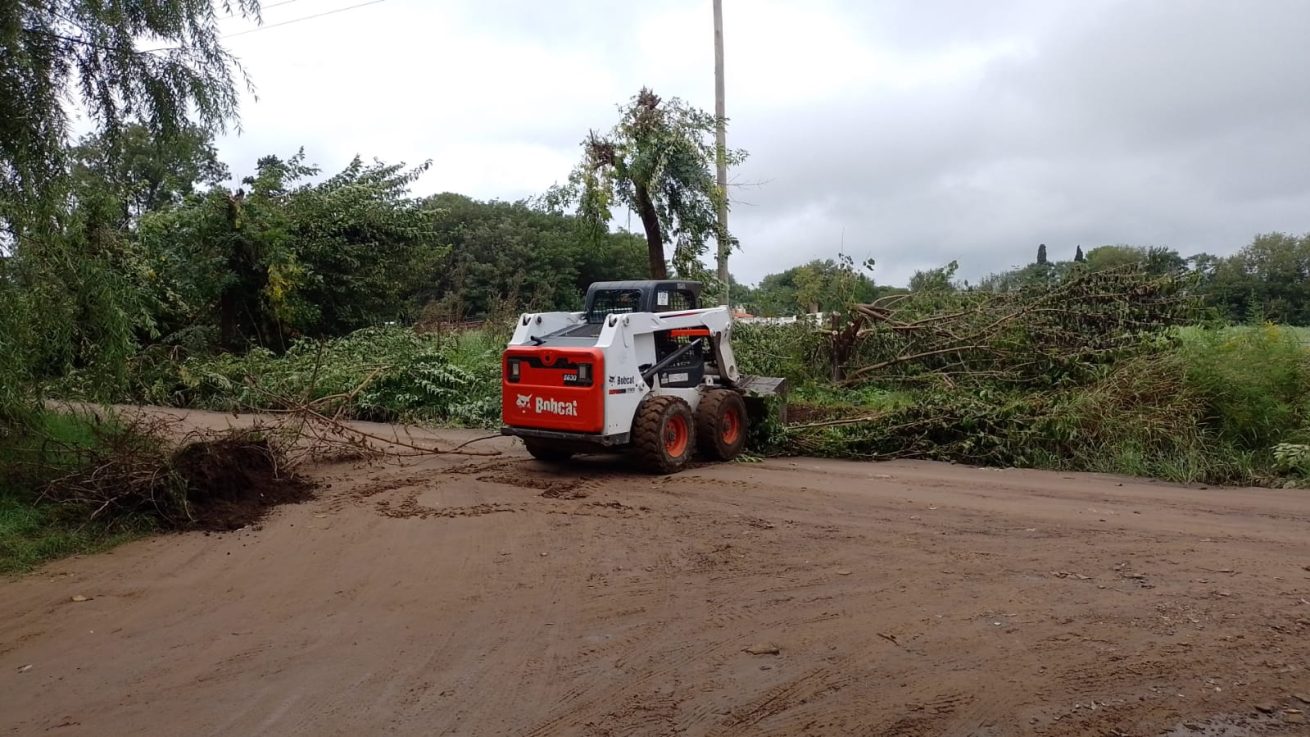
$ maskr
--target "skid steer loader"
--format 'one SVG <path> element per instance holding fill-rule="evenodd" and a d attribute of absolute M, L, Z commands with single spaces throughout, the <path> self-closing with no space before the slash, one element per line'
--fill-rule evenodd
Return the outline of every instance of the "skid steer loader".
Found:
<path fill-rule="evenodd" d="M 699 308 L 701 284 L 688 281 L 597 282 L 589 287 L 582 312 L 556 312 L 522 315 L 502 359 L 502 434 L 521 437 L 531 455 L 542 461 L 563 462 L 578 453 L 615 451 L 631 453 L 642 468 L 659 474 L 680 471 L 696 453 L 713 460 L 730 460 L 742 452 L 751 416 L 759 417 L 762 398 L 786 392 L 783 379 L 741 376 L 731 347 L 732 319 L 728 306 Z M 748 400 L 758 408 L 748 412 Z"/>

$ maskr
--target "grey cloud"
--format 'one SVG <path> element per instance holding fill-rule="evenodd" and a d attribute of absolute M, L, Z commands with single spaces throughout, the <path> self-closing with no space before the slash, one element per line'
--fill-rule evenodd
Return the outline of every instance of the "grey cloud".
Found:
<path fill-rule="evenodd" d="M 1171 246 L 1186 254 L 1202 250 L 1231 252 L 1260 230 L 1310 230 L 1310 126 L 1305 125 L 1310 109 L 1302 71 L 1310 66 L 1310 48 L 1298 38 L 1310 24 L 1310 5 L 1295 3 L 1210 3 L 1108 3 L 1072 24 L 1046 24 L 1026 40 L 1031 52 L 993 60 L 979 79 L 928 90 L 848 95 L 813 110 L 736 120 L 735 138 L 755 154 L 741 175 L 768 180 L 768 186 L 737 194 L 753 206 L 737 208 L 736 227 L 747 249 L 733 270 L 749 281 L 803 254 L 832 255 L 834 232 L 845 226 L 847 251 L 879 258 L 879 280 L 903 283 L 913 271 L 957 258 L 969 278 L 1031 260 L 1038 242 L 1047 242 L 1055 257 L 1070 257 L 1074 247 L 1123 242 Z M 938 7 L 934 21 L 949 27 L 952 14 Z M 907 11 L 900 18 L 920 30 L 926 25 Z M 795 220 L 808 211 L 809 232 Z M 1026 31 L 997 25 L 997 34 Z M 874 17 L 856 12 L 851 16 L 870 23 Z M 977 41 L 977 34 L 943 34 Z"/>
<path fill-rule="evenodd" d="M 1295 0 L 1234 3 L 1215 0 L 947 1 L 908 2 L 726 0 L 730 145 L 748 148 L 752 157 L 736 172 L 732 224 L 744 247 L 733 259 L 732 271 L 745 282 L 813 258 L 832 258 L 843 243 L 851 255 L 878 259 L 877 280 L 903 284 L 914 271 L 958 259 L 967 279 L 1030 261 L 1040 241 L 1058 258 L 1101 243 L 1162 244 L 1184 252 L 1232 252 L 1262 230 L 1310 231 L 1310 99 L 1303 76 L 1310 67 L 1310 4 Z M 331 171 L 356 153 L 392 161 L 436 159 L 419 192 L 453 189 L 481 198 L 529 196 L 566 177 L 585 131 L 611 125 L 618 104 L 644 84 L 703 106 L 711 106 L 709 0 L 641 4 L 578 0 L 460 0 L 440 3 L 396 1 L 235 40 L 262 93 L 246 107 L 246 132 L 221 143 L 236 171 L 251 167 L 257 155 L 306 147 L 310 158 Z"/>

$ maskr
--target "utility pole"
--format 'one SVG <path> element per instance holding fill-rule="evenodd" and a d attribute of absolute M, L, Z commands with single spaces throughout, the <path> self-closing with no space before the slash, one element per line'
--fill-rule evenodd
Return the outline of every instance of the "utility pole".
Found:
<path fill-rule="evenodd" d="M 726 125 L 722 0 L 713 0 L 715 59 L 716 131 L 716 147 L 717 181 L 721 199 L 718 205 L 717 276 L 722 286 L 722 304 L 730 304 L 729 273 L 728 268 L 729 242 L 727 220 L 728 213 L 727 190 Z"/>

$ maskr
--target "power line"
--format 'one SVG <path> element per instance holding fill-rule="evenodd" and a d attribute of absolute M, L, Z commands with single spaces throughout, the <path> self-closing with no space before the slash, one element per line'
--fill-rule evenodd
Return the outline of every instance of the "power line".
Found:
<path fill-rule="evenodd" d="M 368 0 L 370 1 L 300 17 L 272 24 L 258 26 L 254 28 L 234 33 L 219 35 L 223 39 L 236 37 L 319 18 L 385 2 L 385 0 Z M 179 45 L 142 50 L 136 53 L 153 53 L 178 49 Z M 297 2 L 299 0 L 282 0 L 262 7 L 266 8 Z"/>
<path fill-rule="evenodd" d="M 156 50 L 142 51 L 137 51 L 134 49 L 117 46 L 110 46 L 97 43 L 81 38 L 67 36 L 42 29 L 21 28 L 23 33 L 39 35 L 58 40 L 113 52 L 144 53 L 149 53 Z"/>
<path fill-rule="evenodd" d="M 59 40 L 83 45 L 108 51 L 121 52 L 125 51 L 134 54 L 148 54 L 179 49 L 181 46 L 169 46 L 146 49 L 125 48 L 100 44 L 81 38 L 67 36 L 40 29 L 21 28 L 23 32 L 42 35 Z M 218 38 L 231 38 L 315 19 L 385 2 L 385 0 L 369 0 L 369 1 L 271 24 L 258 26 L 254 28 L 229 34 L 223 34 Z M 279 2 L 264 5 L 261 9 L 276 7 L 293 3 L 300 0 L 279 0 Z"/>
<path fill-rule="evenodd" d="M 224 35 L 220 38 L 232 38 L 310 20 L 315 19 L 385 2 L 387 0 L 368 0 L 370 1 L 335 9 L 272 24 L 259 26 L 248 30 Z M 297 0 L 284 0 L 281 2 L 269 5 L 264 7 L 274 7 L 278 5 L 287 4 Z"/>

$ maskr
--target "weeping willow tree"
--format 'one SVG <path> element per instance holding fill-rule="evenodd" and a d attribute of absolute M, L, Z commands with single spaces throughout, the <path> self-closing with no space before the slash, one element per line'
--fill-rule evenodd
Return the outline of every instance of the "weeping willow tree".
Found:
<path fill-rule="evenodd" d="M 222 130 L 236 118 L 241 83 L 250 85 L 238 63 L 221 45 L 217 22 L 225 14 L 259 21 L 259 0 L 77 0 L 10 0 L 0 3 L 0 217 L 0 355 L 0 425 L 14 423 L 33 394 L 32 383 L 51 356 L 72 355 L 110 365 L 125 356 L 132 330 L 125 328 L 132 304 L 115 293 L 113 242 L 91 237 L 73 208 L 68 187 L 69 124 L 73 109 L 81 111 L 111 147 L 123 126 L 136 121 L 161 140 L 197 125 L 204 130 Z"/>
<path fill-rule="evenodd" d="M 24 216 L 38 201 L 48 205 L 57 179 L 62 175 L 69 120 L 68 102 L 75 102 L 101 131 L 113 135 L 126 121 L 139 120 L 161 137 L 168 137 L 185 128 L 191 116 L 205 129 L 221 129 L 236 116 L 238 100 L 237 78 L 245 79 L 236 60 L 221 45 L 216 21 L 221 13 L 259 20 L 259 0 L 144 0 L 12 0 L 0 4 L 0 110 L 0 187 L 10 223 L 26 223 Z"/>
<path fill-rule="evenodd" d="M 608 134 L 591 133 L 583 143 L 583 158 L 573 171 L 567 184 L 554 189 L 547 199 L 552 204 L 577 203 L 579 216 L 597 228 L 608 227 L 615 204 L 628 207 L 640 217 L 647 241 L 650 278 L 668 278 L 666 245 L 673 244 L 673 267 L 681 277 L 707 277 L 699 259 L 706 251 L 709 240 L 718 234 L 717 208 L 726 196 L 716 183 L 715 117 L 675 98 L 664 100 L 645 87 L 620 109 L 621 119 Z M 728 165 L 739 164 L 746 156 L 742 150 L 726 151 Z"/>

